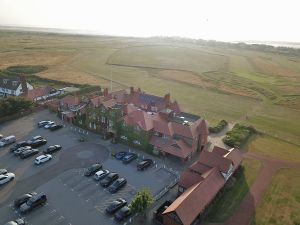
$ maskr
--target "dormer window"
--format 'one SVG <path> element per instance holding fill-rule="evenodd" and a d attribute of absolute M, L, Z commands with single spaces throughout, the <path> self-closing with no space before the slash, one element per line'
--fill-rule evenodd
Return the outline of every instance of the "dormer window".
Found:
<path fill-rule="evenodd" d="M 6 84 L 7 84 L 8 80 L 9 79 L 3 79 L 3 83 Z"/>

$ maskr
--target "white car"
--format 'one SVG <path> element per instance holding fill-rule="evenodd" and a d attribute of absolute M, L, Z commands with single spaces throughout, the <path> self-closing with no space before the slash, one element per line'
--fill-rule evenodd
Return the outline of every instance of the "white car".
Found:
<path fill-rule="evenodd" d="M 8 173 L 0 175 L 0 184 L 4 184 L 14 179 L 15 178 L 15 174 L 13 173 Z"/>
<path fill-rule="evenodd" d="M 36 165 L 41 165 L 39 164 L 44 163 L 52 159 L 52 155 L 48 154 L 44 154 L 46 155 L 41 155 L 36 158 L 34 162 Z"/>
<path fill-rule="evenodd" d="M 53 121 L 49 121 L 51 122 L 47 122 L 49 123 L 44 126 L 45 129 L 49 129 L 51 126 L 55 124 L 55 122 Z"/>

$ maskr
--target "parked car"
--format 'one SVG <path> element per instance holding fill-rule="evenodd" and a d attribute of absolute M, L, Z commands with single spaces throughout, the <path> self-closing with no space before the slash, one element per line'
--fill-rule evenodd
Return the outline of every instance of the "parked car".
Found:
<path fill-rule="evenodd" d="M 43 138 L 43 137 L 39 135 L 37 136 L 35 136 L 26 142 L 28 143 L 26 144 L 30 145 L 34 142 L 38 140 L 44 139 Z"/>
<path fill-rule="evenodd" d="M 44 153 L 52 153 L 58 151 L 62 149 L 62 146 L 60 145 L 52 145 L 54 146 L 49 146 L 45 151 L 44 149 Z"/>
<path fill-rule="evenodd" d="M 19 155 L 24 151 L 32 149 L 31 146 L 24 146 L 26 147 L 21 147 L 14 151 L 14 155 L 18 156 Z"/>
<path fill-rule="evenodd" d="M 8 136 L 4 138 L 1 139 L 0 143 L 0 147 L 4 147 L 5 146 L 13 143 L 16 142 L 16 137 L 13 135 L 9 135 L 11 136 Z"/>
<path fill-rule="evenodd" d="M 14 207 L 18 208 L 30 198 L 34 195 L 38 194 L 35 192 L 29 192 L 31 193 L 24 194 L 18 198 L 14 201 Z"/>
<path fill-rule="evenodd" d="M 109 171 L 107 170 L 100 170 L 96 172 L 94 176 L 94 179 L 98 181 L 104 179 L 109 173 Z"/>
<path fill-rule="evenodd" d="M 55 124 L 53 125 L 49 128 L 51 131 L 53 131 L 63 128 L 63 125 L 61 124 Z"/>
<path fill-rule="evenodd" d="M 40 126 L 40 128 L 45 126 L 46 125 L 50 122 L 52 121 L 40 121 L 41 122 L 37 122 L 39 123 L 37 124 L 39 128 Z"/>
<path fill-rule="evenodd" d="M 106 208 L 106 212 L 109 214 L 113 214 L 114 213 L 121 208 L 127 204 L 127 201 L 126 200 L 122 198 L 119 198 L 117 199 L 109 204 L 110 205 Z"/>
<path fill-rule="evenodd" d="M 45 129 L 49 129 L 51 126 L 55 124 L 55 122 L 51 121 L 47 123 L 44 127 Z"/>
<path fill-rule="evenodd" d="M 40 194 L 36 194 L 31 197 L 19 207 L 21 213 L 26 213 L 32 210 L 37 207 L 42 205 L 46 203 L 47 199 L 46 195 L 43 193 L 38 193 Z"/>
<path fill-rule="evenodd" d="M 26 150 L 20 153 L 20 158 L 22 159 L 27 158 L 31 156 L 35 155 L 39 153 L 39 150 L 37 149 L 28 149 L 30 150 Z"/>
<path fill-rule="evenodd" d="M 91 176 L 93 175 L 102 168 L 102 165 L 97 163 L 98 164 L 94 164 L 88 168 L 87 169 L 84 174 L 86 176 Z"/>
<path fill-rule="evenodd" d="M 129 207 L 127 206 L 125 206 L 123 207 L 115 213 L 115 219 L 119 221 L 123 221 L 132 214 L 131 213 L 131 212 Z"/>
<path fill-rule="evenodd" d="M 7 169 L 0 169 L 0 175 L 5 174 L 7 174 L 8 170 L 7 172 Z"/>
<path fill-rule="evenodd" d="M 13 152 L 19 148 L 22 147 L 28 146 L 28 145 L 27 141 L 24 141 L 20 142 L 16 144 L 12 147 L 9 149 Z"/>
<path fill-rule="evenodd" d="M 15 174 L 13 173 L 8 173 L 0 175 L 0 184 L 4 184 L 11 181 L 15 178 Z"/>
<path fill-rule="evenodd" d="M 137 164 L 137 169 L 139 170 L 143 170 L 147 168 L 153 164 L 153 160 L 151 159 L 145 159 L 141 161 Z"/>
<path fill-rule="evenodd" d="M 115 193 L 120 189 L 126 185 L 127 181 L 125 178 L 119 178 L 113 182 L 109 187 L 108 189 L 110 193 Z"/>
<path fill-rule="evenodd" d="M 24 220 L 19 218 L 20 219 L 15 219 L 17 220 L 7 222 L 5 225 L 25 225 L 26 224 Z"/>
<path fill-rule="evenodd" d="M 123 151 L 121 152 L 119 152 L 115 154 L 115 158 L 118 160 L 122 160 L 122 158 L 128 153 Z"/>
<path fill-rule="evenodd" d="M 34 141 L 29 145 L 32 147 L 38 147 L 42 145 L 44 145 L 48 142 L 47 141 L 46 139 L 41 139 Z"/>
<path fill-rule="evenodd" d="M 128 153 L 122 158 L 122 162 L 125 164 L 128 164 L 129 163 L 135 159 L 137 158 L 137 154 L 133 153 Z"/>
<path fill-rule="evenodd" d="M 119 178 L 119 175 L 116 173 L 109 173 L 104 179 L 100 181 L 101 186 L 106 187 L 107 187 L 112 183 Z"/>
<path fill-rule="evenodd" d="M 36 158 L 34 162 L 36 165 L 39 165 L 48 161 L 52 159 L 52 155 L 48 154 L 44 154 L 46 155 L 41 155 Z"/>

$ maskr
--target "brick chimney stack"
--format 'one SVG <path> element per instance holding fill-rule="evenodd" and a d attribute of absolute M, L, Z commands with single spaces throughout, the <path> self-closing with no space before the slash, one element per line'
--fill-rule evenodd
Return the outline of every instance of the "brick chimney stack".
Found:
<path fill-rule="evenodd" d="M 169 93 L 165 95 L 164 98 L 165 102 L 168 104 L 170 104 L 171 100 L 170 97 L 170 93 Z"/>
<path fill-rule="evenodd" d="M 130 87 L 130 93 L 131 95 L 134 94 L 134 87 Z"/>
<path fill-rule="evenodd" d="M 27 82 L 25 77 L 26 76 L 22 74 L 22 75 L 19 76 L 20 78 L 22 89 L 23 94 L 24 92 L 24 96 L 27 96 L 28 94 Z"/>
<path fill-rule="evenodd" d="M 108 95 L 108 88 L 105 88 L 103 92 L 103 94 L 106 98 Z"/>

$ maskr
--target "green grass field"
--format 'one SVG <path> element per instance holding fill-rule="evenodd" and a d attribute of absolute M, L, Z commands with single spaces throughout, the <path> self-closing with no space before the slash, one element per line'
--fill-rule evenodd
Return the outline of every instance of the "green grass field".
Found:
<path fill-rule="evenodd" d="M 269 136 L 263 135 L 258 135 L 253 138 L 251 142 L 246 145 L 245 150 L 269 157 L 283 160 L 296 162 L 300 162 L 300 147 Z"/>
<path fill-rule="evenodd" d="M 300 224 L 300 188 L 299 190 L 300 182 L 300 170 L 292 169 L 281 169 L 275 176 L 272 181 L 272 183 L 259 206 L 256 210 L 255 218 L 250 225 L 296 225 Z"/>
<path fill-rule="evenodd" d="M 232 186 L 227 188 L 221 197 L 217 200 L 213 206 L 207 219 L 210 222 L 214 223 L 218 223 L 226 221 L 230 217 L 234 211 L 239 205 L 242 200 L 247 193 L 252 184 L 255 180 L 258 173 L 261 167 L 261 161 L 251 158 L 245 158 L 242 163 L 243 169 L 244 167 L 244 172 L 239 175 L 232 183 Z"/>
<path fill-rule="evenodd" d="M 6 32 L 2 31 L 0 37 L 0 69 L 20 64 L 29 65 L 46 65 L 49 69 L 39 74 L 38 76 L 78 83 L 98 84 L 104 87 L 110 87 L 110 78 L 113 77 L 113 89 L 115 90 L 131 86 L 140 87 L 147 92 L 160 95 L 170 92 L 173 99 L 178 100 L 185 110 L 206 117 L 212 124 L 224 118 L 230 122 L 239 122 L 255 126 L 258 130 L 278 138 L 300 145 L 299 131 L 300 127 L 300 59 L 288 56 L 237 49 L 209 47 L 186 42 L 151 39 L 65 35 L 32 33 L 33 32 Z"/>

